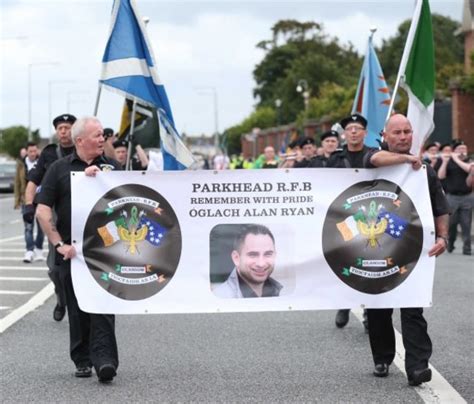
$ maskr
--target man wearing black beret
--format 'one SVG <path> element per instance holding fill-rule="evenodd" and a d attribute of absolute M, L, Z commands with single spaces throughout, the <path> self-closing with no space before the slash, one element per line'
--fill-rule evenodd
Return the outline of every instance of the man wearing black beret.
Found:
<path fill-rule="evenodd" d="M 116 140 L 113 144 L 115 151 L 115 158 L 121 165 L 123 170 L 125 170 L 127 161 L 128 151 L 128 142 L 124 140 Z M 131 170 L 142 171 L 147 169 L 148 163 L 148 159 L 145 152 L 141 146 L 137 144 L 135 148 L 137 154 L 137 158 L 132 158 L 130 162 L 131 164 Z"/>
<path fill-rule="evenodd" d="M 364 141 L 367 134 L 367 120 L 360 114 L 354 113 L 349 116 L 341 120 L 340 123 L 345 132 L 346 144 L 343 148 L 335 151 L 330 157 L 328 161 L 327 167 L 338 168 L 364 168 L 366 161 L 370 157 L 369 152 L 374 149 L 364 146 Z M 348 323 L 349 319 L 350 309 L 342 309 L 337 312 L 335 321 L 337 328 L 342 328 Z M 367 333 L 368 327 L 366 319 L 366 313 L 364 310 L 364 326 Z"/>
<path fill-rule="evenodd" d="M 325 132 L 320 136 L 322 153 L 315 158 L 313 163 L 313 167 L 318 167 L 323 168 L 327 166 L 330 157 L 335 151 L 338 147 L 339 143 L 339 136 L 338 132 L 334 130 L 329 131 Z"/>
<path fill-rule="evenodd" d="M 23 214 L 24 221 L 28 223 L 32 223 L 35 215 L 35 207 L 34 200 L 39 186 L 40 186 L 45 175 L 50 166 L 57 160 L 69 155 L 74 151 L 74 146 L 71 135 L 71 128 L 76 119 L 74 115 L 66 113 L 58 116 L 52 122 L 56 132 L 56 136 L 58 144 L 53 143 L 48 145 L 43 149 L 36 165 L 33 169 L 28 172 L 27 179 L 28 181 L 25 192 L 25 206 Z M 51 263 L 52 257 L 49 253 L 47 262 L 49 270 L 48 274 L 55 286 L 55 291 L 57 298 L 57 303 L 53 311 L 53 317 L 55 321 L 61 321 L 64 317 L 66 310 L 66 303 L 63 289 L 55 271 L 52 270 L 53 266 Z M 50 245 L 49 251 L 53 250 Z"/>
<path fill-rule="evenodd" d="M 303 159 L 294 163 L 294 168 L 304 168 L 313 167 L 313 161 L 315 157 L 315 142 L 313 138 L 309 137 L 306 137 L 300 141 L 300 147 L 303 155 Z"/>

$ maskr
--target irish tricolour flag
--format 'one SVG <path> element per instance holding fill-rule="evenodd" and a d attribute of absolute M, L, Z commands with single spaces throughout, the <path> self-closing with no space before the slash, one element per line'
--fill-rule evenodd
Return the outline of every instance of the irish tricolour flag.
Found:
<path fill-rule="evenodd" d="M 411 123 L 413 128 L 413 141 L 411 153 L 418 155 L 425 141 L 434 129 L 433 115 L 434 111 L 435 73 L 434 54 L 434 46 L 432 29 L 431 14 L 428 0 L 417 0 L 415 10 L 401 62 L 399 72 L 399 77 L 401 77 L 401 84 L 407 92 L 409 96 L 409 102 L 407 116 Z"/>

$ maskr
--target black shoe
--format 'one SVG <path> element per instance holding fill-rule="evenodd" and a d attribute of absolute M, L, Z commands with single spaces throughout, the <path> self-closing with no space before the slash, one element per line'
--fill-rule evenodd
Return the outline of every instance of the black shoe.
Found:
<path fill-rule="evenodd" d="M 463 255 L 471 256 L 471 251 L 465 251 L 464 250 Z"/>
<path fill-rule="evenodd" d="M 423 369 L 421 369 L 413 371 L 412 373 L 408 375 L 408 384 L 411 386 L 417 386 L 425 382 L 429 382 L 432 378 L 432 374 L 431 369 L 427 368 Z"/>
<path fill-rule="evenodd" d="M 342 310 L 338 310 L 337 315 L 336 313 L 335 323 L 338 328 L 342 328 L 347 325 L 347 324 L 349 321 L 349 316 L 350 310 L 348 309 L 344 309 Z"/>
<path fill-rule="evenodd" d="M 365 334 L 369 334 L 369 330 L 368 321 L 366 320 L 364 320 L 363 323 Z"/>
<path fill-rule="evenodd" d="M 92 371 L 90 366 L 78 366 L 76 369 L 75 373 L 75 377 L 81 378 L 85 378 L 93 376 L 92 375 Z"/>
<path fill-rule="evenodd" d="M 447 251 L 448 253 L 452 253 L 454 251 L 455 247 L 453 245 L 449 245 L 448 243 Z"/>
<path fill-rule="evenodd" d="M 66 312 L 66 308 L 65 306 L 61 306 L 58 304 L 57 303 L 53 311 L 53 319 L 56 321 L 61 322 L 64 317 Z"/>
<path fill-rule="evenodd" d="M 101 366 L 100 367 L 98 373 L 99 382 L 104 383 L 110 383 L 116 375 L 116 367 L 111 364 L 105 364 Z"/>
<path fill-rule="evenodd" d="M 384 363 L 380 363 L 382 364 L 376 364 L 373 372 L 374 376 L 379 377 L 387 377 L 389 373 L 389 365 Z"/>

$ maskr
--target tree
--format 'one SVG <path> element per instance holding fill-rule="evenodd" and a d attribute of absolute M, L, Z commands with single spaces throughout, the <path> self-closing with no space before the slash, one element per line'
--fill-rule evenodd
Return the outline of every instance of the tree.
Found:
<path fill-rule="evenodd" d="M 28 129 L 23 126 L 13 126 L 1 130 L 0 139 L 0 151 L 7 153 L 10 157 L 17 158 L 19 155 L 20 149 L 25 146 L 28 141 Z M 33 140 L 37 143 L 40 139 L 39 131 L 38 129 L 32 132 Z"/>
<path fill-rule="evenodd" d="M 301 125 L 307 119 L 319 119 L 323 117 L 327 118 L 333 122 L 336 122 L 348 115 L 352 108 L 352 105 L 356 90 L 356 85 L 345 87 L 331 82 L 327 82 L 322 85 L 320 89 L 319 97 L 310 99 L 307 109 L 299 114 L 297 122 Z"/>
<path fill-rule="evenodd" d="M 240 138 L 242 134 L 250 133 L 255 128 L 267 128 L 276 125 L 276 114 L 275 110 L 269 107 L 262 107 L 257 109 L 252 114 L 239 124 L 225 130 L 224 135 L 227 140 L 228 154 L 239 154 L 241 151 L 241 142 Z"/>
<path fill-rule="evenodd" d="M 432 14 L 432 21 L 435 49 L 435 71 L 437 72 L 436 83 L 436 89 L 442 93 L 446 94 L 449 87 L 449 80 L 446 80 L 446 72 L 458 71 L 456 65 L 463 63 L 463 38 L 460 36 L 455 36 L 454 32 L 459 28 L 460 24 L 448 17 L 436 14 Z M 377 50 L 378 56 L 386 78 L 388 82 L 394 85 L 397 76 L 400 63 L 411 21 L 407 20 L 400 24 L 396 35 L 382 42 L 382 46 Z"/>
<path fill-rule="evenodd" d="M 292 122 L 304 108 L 304 100 L 300 93 L 295 92 L 298 83 L 302 78 L 307 82 L 311 97 L 318 97 L 321 85 L 327 82 L 331 82 L 344 86 L 351 86 L 357 82 L 358 76 L 353 73 L 360 69 L 361 59 L 352 46 L 341 46 L 336 38 L 330 38 L 324 33 L 322 25 L 315 22 L 300 22 L 293 20 L 284 20 L 276 23 L 272 29 L 273 36 L 271 40 L 261 41 L 257 46 L 265 52 L 264 59 L 254 68 L 254 77 L 257 84 L 253 94 L 258 100 L 258 106 L 273 107 L 276 99 L 282 100 L 281 117 L 284 122 Z"/>

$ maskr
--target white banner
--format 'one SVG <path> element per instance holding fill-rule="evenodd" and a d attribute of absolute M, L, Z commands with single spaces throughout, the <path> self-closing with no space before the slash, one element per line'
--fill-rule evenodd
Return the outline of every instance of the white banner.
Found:
<path fill-rule="evenodd" d="M 94 178 L 72 172 L 72 239 L 79 255 L 71 261 L 74 288 L 81 308 L 87 312 L 124 314 L 302 310 L 365 307 L 425 307 L 431 304 L 435 259 L 428 257 L 428 251 L 434 242 L 434 227 L 425 168 L 415 172 L 407 165 L 371 170 L 333 169 L 247 170 L 166 172 L 104 172 Z"/>

